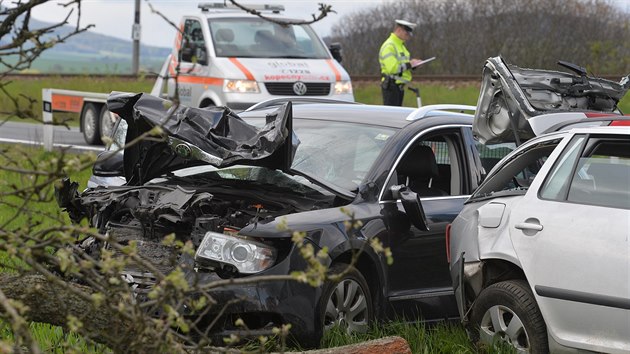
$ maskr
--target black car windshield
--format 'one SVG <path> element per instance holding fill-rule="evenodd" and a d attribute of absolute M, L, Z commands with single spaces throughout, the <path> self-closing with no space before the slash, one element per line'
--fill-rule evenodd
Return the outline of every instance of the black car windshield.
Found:
<path fill-rule="evenodd" d="M 377 158 L 387 141 L 398 130 L 394 128 L 355 123 L 309 119 L 293 119 L 294 130 L 300 142 L 293 160 L 291 169 L 311 178 L 311 180 L 299 175 L 286 176 L 294 181 L 306 186 L 310 189 L 322 191 L 326 190 L 314 183 L 316 181 L 335 186 L 349 192 L 356 190 Z M 245 180 L 254 181 L 264 184 L 273 184 L 279 181 L 279 175 L 285 175 L 279 170 L 271 171 L 262 167 L 244 166 L 244 164 L 220 169 L 210 165 L 193 167 L 175 171 L 166 175 L 182 177 L 214 171 L 218 173 L 208 175 L 208 178 L 219 178 L 225 180 Z M 122 120 L 116 127 L 113 137 L 114 142 L 109 150 L 116 150 L 123 146 L 127 130 L 127 123 Z M 261 126 L 265 125 L 265 119 L 257 118 L 245 118 L 247 122 L 255 126 Z M 284 181 L 284 185 L 299 191 L 299 188 Z M 158 178 L 155 182 L 162 179 Z"/>
<path fill-rule="evenodd" d="M 303 119 L 294 119 L 293 124 L 294 130 L 300 142 L 293 160 L 291 169 L 317 180 L 333 185 L 350 192 L 356 190 L 377 158 L 386 142 L 397 130 L 393 128 L 345 122 Z M 300 175 L 291 176 L 294 180 L 314 188 L 311 182 Z M 258 126 L 264 125 L 264 119 L 244 118 L 248 123 Z M 241 178 L 240 175 L 234 175 L 230 172 L 220 174 L 221 178 L 228 179 Z M 274 173 L 282 174 L 281 170 Z M 248 167 L 252 170 L 256 167 Z"/>
<path fill-rule="evenodd" d="M 300 141 L 296 154 L 293 161 L 292 168 L 305 174 L 338 186 L 349 191 L 354 191 L 364 178 L 366 174 L 377 158 L 386 142 L 396 131 L 394 128 L 344 122 L 316 120 L 296 120 L 294 122 L 294 129 Z"/>
<path fill-rule="evenodd" d="M 208 21 L 213 40 L 216 56 L 221 57 L 281 58 L 329 59 L 329 54 L 309 25 L 282 25 L 257 18 L 214 18 Z"/>

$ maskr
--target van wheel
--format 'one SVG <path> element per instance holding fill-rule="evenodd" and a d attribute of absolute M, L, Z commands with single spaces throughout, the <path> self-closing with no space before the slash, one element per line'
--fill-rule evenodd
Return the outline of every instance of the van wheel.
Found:
<path fill-rule="evenodd" d="M 357 333 L 366 333 L 374 317 L 374 312 L 370 290 L 366 281 L 362 274 L 356 268 L 344 263 L 336 263 L 329 269 L 329 273 L 334 274 L 344 274 L 337 282 L 328 281 L 323 285 L 322 294 L 319 303 L 319 318 L 321 319 L 322 333 L 326 332 L 337 326 L 342 327 L 348 334 Z"/>
<path fill-rule="evenodd" d="M 99 118 L 100 126 L 100 130 L 101 136 L 111 137 L 111 136 L 116 120 L 115 116 L 108 111 L 107 105 L 103 105 L 100 111 Z"/>
<path fill-rule="evenodd" d="M 86 142 L 91 145 L 95 145 L 102 144 L 101 137 L 101 128 L 99 122 L 100 113 L 95 104 L 91 103 L 86 103 L 83 109 L 81 116 L 81 129 L 83 133 Z"/>
<path fill-rule="evenodd" d="M 527 282 L 520 280 L 512 280 L 497 283 L 488 287 L 481 292 L 472 309 L 472 324 L 474 328 L 469 332 L 474 342 L 478 341 L 487 346 L 492 346 L 499 342 L 503 342 L 515 348 L 517 353 L 549 353 L 546 325 L 538 306 Z"/>

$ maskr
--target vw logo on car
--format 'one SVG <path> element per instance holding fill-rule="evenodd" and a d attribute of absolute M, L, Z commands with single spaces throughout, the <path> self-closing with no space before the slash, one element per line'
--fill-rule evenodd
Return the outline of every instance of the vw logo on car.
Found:
<path fill-rule="evenodd" d="M 298 81 L 293 84 L 293 90 L 297 96 L 298 95 L 301 96 L 306 94 L 307 92 L 307 88 L 306 84 L 300 81 Z"/>

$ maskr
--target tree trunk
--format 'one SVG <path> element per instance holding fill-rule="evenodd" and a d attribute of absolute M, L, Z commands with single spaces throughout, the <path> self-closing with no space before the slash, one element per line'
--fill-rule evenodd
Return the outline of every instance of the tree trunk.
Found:
<path fill-rule="evenodd" d="M 80 292 L 88 296 L 95 292 L 88 287 L 72 283 L 58 284 L 50 281 L 41 275 L 19 275 L 3 274 L 0 277 L 0 289 L 8 298 L 19 301 L 29 307 L 24 316 L 30 321 L 46 323 L 68 328 L 68 316 L 73 316 L 79 319 L 82 324 L 81 334 L 96 342 L 104 344 L 116 352 L 133 352 L 134 346 L 129 347 L 130 343 L 145 342 L 140 339 L 143 333 L 152 332 L 144 330 L 148 324 L 139 325 L 123 318 L 110 307 L 104 304 L 98 307 L 91 301 L 76 293 Z"/>

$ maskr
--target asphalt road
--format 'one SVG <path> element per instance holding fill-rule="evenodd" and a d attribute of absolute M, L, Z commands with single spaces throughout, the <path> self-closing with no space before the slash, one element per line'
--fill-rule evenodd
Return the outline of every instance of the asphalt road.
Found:
<path fill-rule="evenodd" d="M 42 144 L 43 138 L 43 124 L 39 124 L 16 122 L 7 121 L 9 122 L 0 123 L 0 143 L 6 143 L 36 145 Z M 99 152 L 103 150 L 104 146 L 94 146 L 86 144 L 82 134 L 78 128 L 67 128 L 56 125 L 53 129 L 53 144 L 55 148 L 65 147 L 69 147 L 73 150 L 82 151 L 90 151 Z"/>

